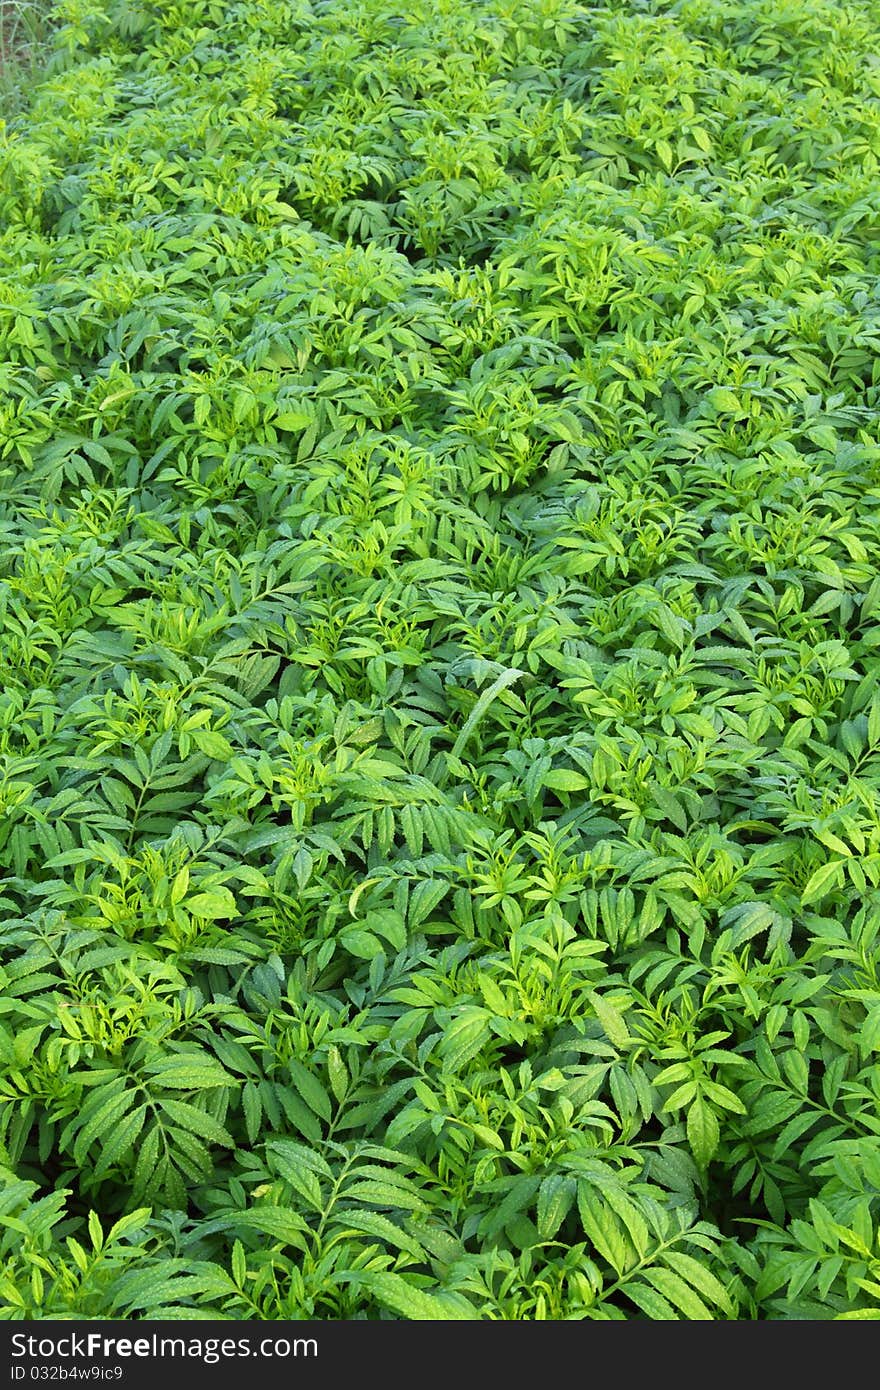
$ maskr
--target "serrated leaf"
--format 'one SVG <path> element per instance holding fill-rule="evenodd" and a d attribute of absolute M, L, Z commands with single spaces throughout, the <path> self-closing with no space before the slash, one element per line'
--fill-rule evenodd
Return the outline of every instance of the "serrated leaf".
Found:
<path fill-rule="evenodd" d="M 688 1141 L 695 1160 L 699 1167 L 704 1169 L 714 1157 L 720 1140 L 720 1131 L 717 1117 L 711 1106 L 702 1094 L 698 1093 L 688 1108 L 686 1126 Z"/>
<path fill-rule="evenodd" d="M 334 1214 L 334 1223 L 345 1231 L 350 1230 L 361 1232 L 376 1237 L 393 1248 L 401 1250 L 421 1262 L 426 1260 L 426 1252 L 416 1239 L 381 1213 L 363 1209 L 339 1208 Z"/>
<path fill-rule="evenodd" d="M 593 990 L 589 995 L 589 999 L 606 1035 L 615 1046 L 621 1049 L 626 1049 L 632 1045 L 633 1040 L 628 1030 L 622 1014 L 606 999 Z"/>
<path fill-rule="evenodd" d="M 329 1121 L 332 1114 L 332 1104 L 325 1088 L 316 1076 L 297 1059 L 291 1059 L 288 1065 L 291 1079 L 297 1091 L 312 1111 L 324 1120 Z"/>
<path fill-rule="evenodd" d="M 551 1175 L 543 1180 L 539 1188 L 537 1214 L 537 1227 L 541 1239 L 550 1240 L 555 1236 L 575 1201 L 576 1193 L 576 1183 L 573 1178 L 556 1175 Z"/>
<path fill-rule="evenodd" d="M 403 1277 L 391 1272 L 369 1271 L 349 1276 L 374 1296 L 378 1301 L 400 1317 L 409 1320 L 431 1320 L 435 1321 L 468 1320 L 478 1317 L 476 1311 L 462 1299 L 450 1297 L 442 1299 L 423 1290 Z"/>
<path fill-rule="evenodd" d="M 801 896 L 801 904 L 805 906 L 821 899 L 834 889 L 840 887 L 843 880 L 844 865 L 842 860 L 833 860 L 820 865 L 809 878 Z"/>
<path fill-rule="evenodd" d="M 197 1107 L 186 1102 L 166 1098 L 161 1101 L 161 1109 L 172 1121 L 211 1143 L 219 1144 L 231 1148 L 235 1147 L 235 1143 L 227 1129 L 211 1116 Z"/>

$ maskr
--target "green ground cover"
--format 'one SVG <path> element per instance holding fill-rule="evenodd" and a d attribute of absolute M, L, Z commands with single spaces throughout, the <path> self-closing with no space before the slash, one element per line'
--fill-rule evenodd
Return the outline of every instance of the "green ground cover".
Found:
<path fill-rule="evenodd" d="M 789 1319 L 880 1316 L 880 943 L 880 367 L 880 6 L 815 0 L 414 0 L 247 0 L 229 4 L 63 0 L 49 72 L 0 131 L 0 1230 L 0 1298 L 9 1317 Z"/>

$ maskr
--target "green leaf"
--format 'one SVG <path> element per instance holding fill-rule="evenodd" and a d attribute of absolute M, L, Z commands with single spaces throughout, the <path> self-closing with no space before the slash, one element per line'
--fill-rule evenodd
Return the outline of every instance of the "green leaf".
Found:
<path fill-rule="evenodd" d="M 632 1045 L 633 1040 L 628 1030 L 622 1014 L 606 999 L 594 991 L 590 991 L 589 999 L 607 1037 L 618 1049 L 626 1049 Z"/>
<path fill-rule="evenodd" d="M 297 1091 L 312 1111 L 324 1120 L 329 1121 L 332 1115 L 332 1103 L 322 1083 L 298 1059 L 291 1059 L 289 1066 L 290 1077 Z"/>
<path fill-rule="evenodd" d="M 340 1228 L 340 1234 L 347 1234 L 350 1230 L 374 1236 L 389 1245 L 410 1255 L 421 1263 L 427 1259 L 425 1251 L 418 1241 L 381 1213 L 365 1210 L 354 1210 L 350 1208 L 338 1208 L 334 1214 L 334 1224 Z"/>
<path fill-rule="evenodd" d="M 340 934 L 340 941 L 342 945 L 350 954 L 362 959 L 371 960 L 383 952 L 382 943 L 373 932 L 360 928 L 348 928 Z"/>
<path fill-rule="evenodd" d="M 688 1141 L 695 1160 L 700 1168 L 705 1169 L 716 1154 L 720 1140 L 720 1132 L 718 1120 L 714 1111 L 703 1095 L 698 1093 L 688 1109 L 686 1126 Z"/>
<path fill-rule="evenodd" d="M 557 1233 L 575 1200 L 576 1194 L 576 1183 L 574 1179 L 557 1175 L 551 1175 L 542 1181 L 538 1194 L 537 1225 L 541 1238 L 547 1240 L 552 1239 Z"/>
<path fill-rule="evenodd" d="M 231 1148 L 235 1147 L 234 1141 L 224 1126 L 198 1107 L 178 1100 L 162 1099 L 161 1109 L 172 1121 L 211 1143 L 219 1144 Z"/>
<path fill-rule="evenodd" d="M 463 1007 L 457 1017 L 453 1018 L 444 1031 L 438 1049 L 446 1070 L 451 1073 L 460 1070 L 472 1058 L 477 1054 L 490 1033 L 489 1024 L 490 1014 L 482 1008 Z"/>
<path fill-rule="evenodd" d="M 200 730 L 194 730 L 191 736 L 194 742 L 201 752 L 213 759 L 227 761 L 232 755 L 233 751 L 232 747 L 226 738 L 216 731 Z"/>
<path fill-rule="evenodd" d="M 503 671 L 489 687 L 481 693 L 459 734 L 452 748 L 452 758 L 459 758 L 463 752 L 471 735 L 476 729 L 497 696 L 523 676 L 524 672 L 516 667 Z"/>
<path fill-rule="evenodd" d="M 450 1296 L 441 1299 L 437 1295 L 426 1292 L 400 1275 L 390 1272 L 368 1271 L 346 1276 L 375 1297 L 377 1301 L 402 1318 L 408 1320 L 470 1320 L 477 1317 L 476 1311 L 461 1298 Z"/>
<path fill-rule="evenodd" d="M 590 786 L 589 779 L 582 774 L 568 769 L 555 769 L 544 773 L 541 779 L 542 783 L 546 788 L 557 791 L 570 792 L 582 791 Z"/>
<path fill-rule="evenodd" d="M 426 1210 L 426 1203 L 421 1197 L 405 1188 L 385 1180 L 365 1179 L 355 1183 L 346 1189 L 346 1199 L 350 1201 L 355 1200 L 387 1208 L 409 1210 L 417 1213 Z"/>
<path fill-rule="evenodd" d="M 286 431 L 297 433 L 307 428 L 313 423 L 313 416 L 305 411 L 286 410 L 276 415 L 272 423 L 276 428 Z M 273 207 L 278 208 L 281 204 L 275 203 Z"/>
<path fill-rule="evenodd" d="M 734 1318 L 735 1311 L 728 1292 L 720 1281 L 706 1265 L 684 1252 L 668 1249 L 664 1254 L 664 1261 L 690 1283 L 709 1304 L 720 1309 L 727 1317 Z"/>
<path fill-rule="evenodd" d="M 678 1315 L 672 1305 L 658 1292 L 650 1286 L 639 1281 L 629 1281 L 623 1286 L 623 1291 L 632 1302 L 652 1320 L 678 1320 Z"/>
<path fill-rule="evenodd" d="M 257 1231 L 284 1245 L 300 1249 L 307 1248 L 306 1234 L 309 1228 L 299 1214 L 287 1207 L 265 1204 L 242 1211 L 227 1212 L 224 1216 L 221 1230 L 242 1229 Z"/>
<path fill-rule="evenodd" d="M 807 882 L 801 897 L 801 904 L 806 905 L 819 900 L 835 888 L 840 888 L 843 882 L 844 865 L 842 860 L 833 860 L 820 865 L 813 873 Z"/>
<path fill-rule="evenodd" d="M 217 1086 L 235 1084 L 235 1079 L 215 1060 L 205 1053 L 195 1058 L 183 1053 L 155 1060 L 144 1069 L 153 1081 L 163 1088 L 194 1090 L 208 1089 Z"/>
<path fill-rule="evenodd" d="M 680 1276 L 672 1270 L 654 1267 L 643 1271 L 642 1278 L 654 1288 L 689 1320 L 714 1320 L 713 1314 L 694 1290 Z"/>
<path fill-rule="evenodd" d="M 227 919 L 238 916 L 238 909 L 234 895 L 226 888 L 218 886 L 196 894 L 185 900 L 187 909 L 195 916 L 212 920 Z"/>

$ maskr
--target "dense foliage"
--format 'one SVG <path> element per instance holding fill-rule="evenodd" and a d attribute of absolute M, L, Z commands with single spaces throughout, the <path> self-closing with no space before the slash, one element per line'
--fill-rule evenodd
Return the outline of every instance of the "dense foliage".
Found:
<path fill-rule="evenodd" d="M 0 1137 L 0 1296 L 10 1317 L 813 1318 L 880 1315 L 880 943 L 880 450 L 878 446 L 880 7 L 826 0 L 425 0 L 63 1 L 53 67 L 0 136 L 0 632 Z"/>

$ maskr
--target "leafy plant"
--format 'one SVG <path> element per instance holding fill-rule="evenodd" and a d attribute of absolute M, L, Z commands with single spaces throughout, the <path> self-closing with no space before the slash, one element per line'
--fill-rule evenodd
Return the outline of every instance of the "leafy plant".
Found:
<path fill-rule="evenodd" d="M 815 0 L 451 0 L 392 7 L 387 0 L 61 1 L 51 9 L 0 0 L 5 125 L 0 127 L 0 1304 L 8 1318 L 865 1319 L 880 1317 L 880 954 L 880 501 L 877 9 Z M 8 62 L 39 58 L 39 81 Z"/>

